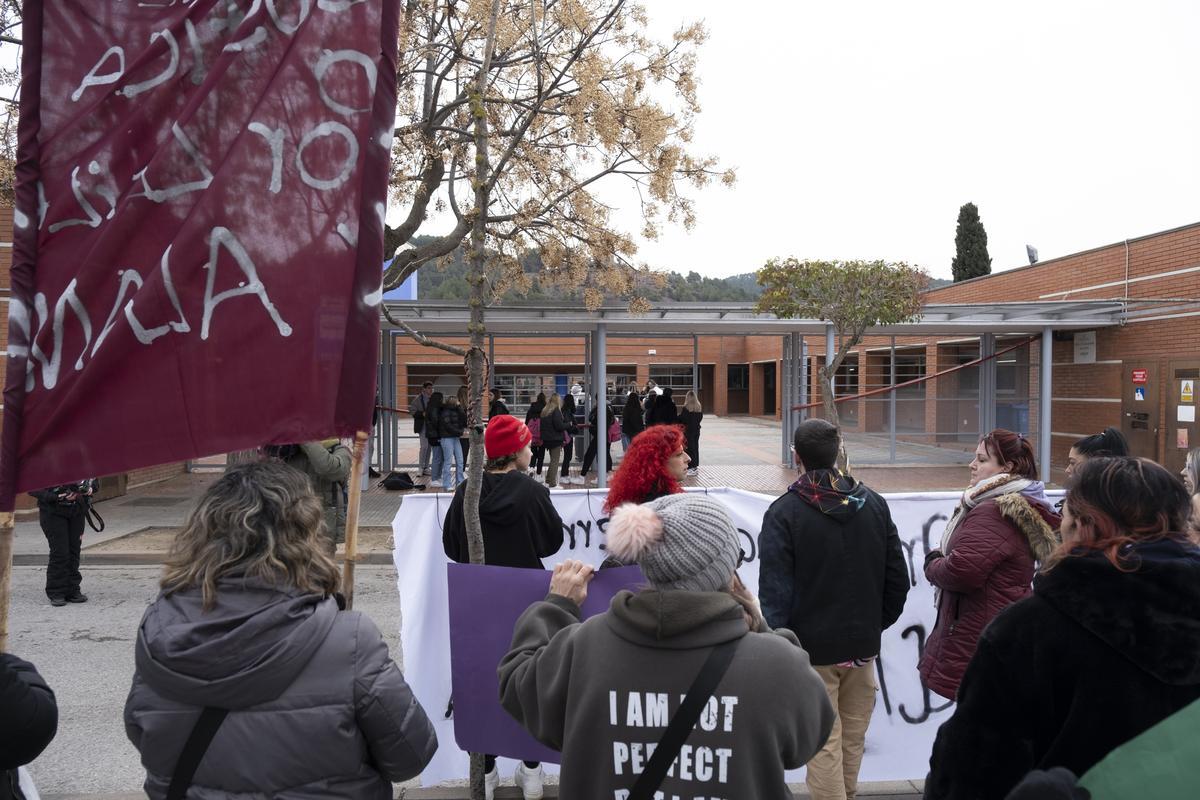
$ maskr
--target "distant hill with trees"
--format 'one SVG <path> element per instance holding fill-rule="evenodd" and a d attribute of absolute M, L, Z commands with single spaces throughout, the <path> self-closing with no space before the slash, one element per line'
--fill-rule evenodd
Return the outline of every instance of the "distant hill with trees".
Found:
<path fill-rule="evenodd" d="M 757 301 L 762 292 L 753 271 L 724 278 L 705 277 L 694 271 L 683 274 L 671 271 L 663 271 L 642 279 L 638 292 L 650 301 L 747 303 Z M 418 269 L 419 296 L 423 299 L 465 301 L 468 297 L 467 269 L 461 248 L 456 250 L 441 263 L 432 262 Z M 510 291 L 501 294 L 501 302 L 551 303 L 582 304 L 582 291 L 576 288 L 543 285 L 539 278 L 541 262 L 537 252 L 529 252 L 523 260 L 524 271 L 529 280 L 528 292 Z M 931 279 L 930 288 L 950 284 L 947 280 Z M 416 237 L 412 244 L 420 247 L 423 237 Z"/>

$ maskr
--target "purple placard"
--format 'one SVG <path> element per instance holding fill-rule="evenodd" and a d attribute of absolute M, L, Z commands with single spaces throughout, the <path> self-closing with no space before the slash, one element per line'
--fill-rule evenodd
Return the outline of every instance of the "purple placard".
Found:
<path fill-rule="evenodd" d="M 497 668 L 510 646 L 515 622 L 530 605 L 547 597 L 551 571 L 449 563 L 448 568 L 449 614 L 455 739 L 460 749 L 469 752 L 485 753 L 531 761 L 558 763 L 561 755 L 534 740 L 500 705 Z M 625 588 L 634 590 L 647 585 L 639 567 L 631 566 L 598 571 L 589 585 L 587 598 L 582 608 L 584 619 L 608 610 L 612 597 Z"/>

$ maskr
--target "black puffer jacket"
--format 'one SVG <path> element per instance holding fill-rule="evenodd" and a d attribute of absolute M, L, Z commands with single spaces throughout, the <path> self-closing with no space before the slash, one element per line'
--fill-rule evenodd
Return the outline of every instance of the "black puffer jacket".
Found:
<path fill-rule="evenodd" d="M 1133 570 L 1123 573 L 1098 552 L 1068 557 L 1034 581 L 1033 595 L 1006 608 L 985 629 L 959 689 L 956 711 L 937 733 L 925 798 L 1002 798 L 1031 770 L 1061 766 L 1081 775 L 1117 747 L 1200 698 L 1200 548 L 1171 540 L 1136 545 L 1128 552 Z"/>
<path fill-rule="evenodd" d="M 10 654 L 0 654 L 0 800 L 23 797 L 18 788 L 17 767 L 29 764 L 49 745 L 57 730 L 58 714 L 55 696 L 33 665 Z"/>
<path fill-rule="evenodd" d="M 441 438 L 459 438 L 463 436 L 468 421 L 465 413 L 460 406 L 443 406 L 439 415 L 439 433 Z"/>

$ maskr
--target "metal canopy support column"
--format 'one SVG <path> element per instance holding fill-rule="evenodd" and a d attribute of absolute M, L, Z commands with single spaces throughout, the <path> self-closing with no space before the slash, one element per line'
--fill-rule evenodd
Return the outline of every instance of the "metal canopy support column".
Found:
<path fill-rule="evenodd" d="M 832 324 L 827 324 L 825 335 L 826 342 L 825 365 L 830 368 L 835 358 L 835 331 Z M 836 375 L 829 376 L 833 396 L 831 399 L 836 402 L 837 393 L 836 380 Z"/>
<path fill-rule="evenodd" d="M 987 333 L 980 336 L 980 358 L 985 360 L 980 364 L 978 409 L 979 413 L 979 432 L 981 436 L 995 429 L 997 420 L 996 411 L 996 391 L 997 387 L 995 354 L 996 350 L 996 342 L 994 334 Z"/>
<path fill-rule="evenodd" d="M 589 419 L 591 410 L 593 406 L 593 400 L 595 381 L 595 376 L 593 372 L 592 343 L 592 337 L 585 333 L 583 337 L 584 349 L 584 373 L 583 412 L 585 421 Z M 590 445 L 591 439 L 595 432 L 586 427 L 583 442 L 584 454 Z"/>
<path fill-rule="evenodd" d="M 396 377 L 395 342 L 390 331 L 381 329 L 379 374 L 378 381 L 378 404 L 388 409 L 401 407 L 397 404 Z M 375 450 L 379 456 L 380 470 L 385 473 L 395 469 L 395 450 L 398 440 L 398 420 L 395 412 L 381 409 L 379 418 L 380 423 L 375 430 Z"/>
<path fill-rule="evenodd" d="M 495 352 L 495 334 L 488 334 L 488 381 L 485 390 L 496 387 Z M 491 402 L 485 391 L 484 404 L 485 410 Z"/>
<path fill-rule="evenodd" d="M 807 339 L 799 335 L 800 349 L 800 383 L 799 396 L 801 405 L 807 405 L 810 401 L 808 390 L 810 383 L 808 350 Z M 800 421 L 806 420 L 810 413 L 807 409 L 800 412 Z"/>
<path fill-rule="evenodd" d="M 897 418 L 897 400 L 895 387 L 897 382 L 896 355 L 896 337 L 892 335 L 890 349 L 890 373 L 889 377 L 891 388 L 889 395 L 889 462 L 894 464 L 896 459 L 897 434 L 896 430 Z"/>
<path fill-rule="evenodd" d="M 597 488 L 606 489 L 607 481 L 606 473 L 609 467 L 606 461 L 607 424 L 606 359 L 606 324 L 600 322 L 596 329 L 594 341 L 593 369 L 595 376 L 595 390 L 597 397 L 597 410 L 595 432 L 597 437 L 595 465 L 597 472 Z"/>
<path fill-rule="evenodd" d="M 700 388 L 698 344 L 698 336 L 692 335 L 693 348 L 692 369 L 692 389 L 696 394 L 697 400 L 699 400 L 700 394 Z"/>
<path fill-rule="evenodd" d="M 1053 335 L 1052 329 L 1046 328 L 1042 331 L 1041 352 L 1041 366 L 1039 387 L 1038 458 L 1041 470 L 1041 479 L 1048 484 L 1051 474 L 1051 426 Z"/>
<path fill-rule="evenodd" d="M 788 463 L 789 443 L 792 438 L 792 434 L 795 399 L 792 395 L 793 385 L 792 375 L 794 370 L 793 347 L 794 334 L 787 334 L 782 337 L 781 402 L 782 409 L 781 422 L 781 462 L 785 467 Z"/>

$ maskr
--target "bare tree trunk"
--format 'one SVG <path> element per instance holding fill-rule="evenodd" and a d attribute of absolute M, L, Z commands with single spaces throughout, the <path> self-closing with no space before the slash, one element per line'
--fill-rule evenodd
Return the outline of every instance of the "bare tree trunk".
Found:
<path fill-rule="evenodd" d="M 464 501 L 464 512 L 470 563 L 484 564 L 484 545 L 479 515 L 479 505 L 484 459 L 482 428 L 485 370 L 484 339 L 485 333 L 484 310 L 487 302 L 485 273 L 486 261 L 486 219 L 490 203 L 489 129 L 485 99 L 501 0 L 493 0 L 490 12 L 482 62 L 471 98 L 476 165 L 474 184 L 475 190 L 468 277 L 470 288 L 470 322 L 468 328 L 470 339 L 467 361 L 470 438 L 471 444 Z M 470 793 L 473 800 L 483 800 L 485 796 L 483 754 L 472 753 L 470 763 Z"/>
<path fill-rule="evenodd" d="M 13 512 L 2 512 L 0 516 L 0 653 L 7 652 L 8 621 L 11 590 L 12 553 L 15 517 Z"/>

